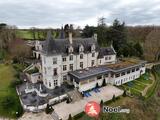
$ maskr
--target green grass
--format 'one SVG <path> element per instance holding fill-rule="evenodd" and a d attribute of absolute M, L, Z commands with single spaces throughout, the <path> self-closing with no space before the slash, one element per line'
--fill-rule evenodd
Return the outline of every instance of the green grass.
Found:
<path fill-rule="evenodd" d="M 145 84 L 152 84 L 152 80 L 148 79 L 144 78 L 146 77 L 149 78 L 150 74 L 149 76 L 149 73 L 146 73 L 139 78 L 137 80 Z"/>
<path fill-rule="evenodd" d="M 11 82 L 16 79 L 18 79 L 15 76 L 16 72 L 12 66 L 13 65 L 10 65 L 0 64 L 0 116 L 12 118 L 15 118 L 16 116 L 15 112 L 16 114 L 17 110 L 19 113 L 22 112 L 22 108 L 17 94 L 16 91 L 16 89 L 10 86 Z M 6 97 L 12 98 L 11 101 L 12 99 L 12 104 L 9 106 L 4 108 L 4 105 L 3 107 L 2 103 Z"/>
<path fill-rule="evenodd" d="M 155 93 L 156 89 L 160 83 L 160 74 L 157 73 L 159 72 L 155 72 L 154 74 L 155 78 L 156 79 L 154 83 L 148 90 L 146 94 L 145 99 L 148 99 L 149 98 Z"/>
<path fill-rule="evenodd" d="M 31 30 L 22 30 L 18 29 L 17 32 L 17 36 L 20 38 L 24 39 L 28 40 L 26 39 L 33 40 L 34 39 L 32 34 L 33 33 L 29 31 Z M 46 38 L 47 37 L 43 35 L 43 32 L 39 32 L 39 36 L 38 37 L 38 32 L 35 32 L 35 39 L 42 39 L 42 40 Z M 54 32 L 52 33 L 54 38 L 57 38 L 58 37 L 58 33 L 56 32 Z"/>
<path fill-rule="evenodd" d="M 32 35 L 29 31 L 25 30 L 18 30 L 17 32 L 17 36 L 24 39 L 33 39 Z"/>
<path fill-rule="evenodd" d="M 1 97 L 6 94 L 8 93 L 8 89 L 11 82 L 11 81 L 15 79 L 14 74 L 15 76 L 16 72 L 11 65 L 8 65 L 0 64 L 0 88 L 1 92 L 0 93 L 0 97 Z"/>

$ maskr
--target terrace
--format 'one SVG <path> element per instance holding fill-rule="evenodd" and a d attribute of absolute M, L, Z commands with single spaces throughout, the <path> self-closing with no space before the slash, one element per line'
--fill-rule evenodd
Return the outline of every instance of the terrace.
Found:
<path fill-rule="evenodd" d="M 39 83 L 31 84 L 33 83 L 25 83 L 17 87 L 18 89 L 19 94 L 22 102 L 22 104 L 29 106 L 36 106 L 45 104 L 49 102 L 49 100 L 60 96 L 63 95 L 64 95 L 69 92 L 73 90 L 73 86 L 69 85 L 66 83 L 62 84 L 61 87 L 58 87 L 58 86 L 54 89 L 53 90 L 46 88 L 43 84 Z"/>
<path fill-rule="evenodd" d="M 120 61 L 115 64 L 106 65 L 106 66 L 114 71 L 117 71 L 130 68 L 139 66 L 140 65 L 144 64 L 147 62 L 145 61 L 144 61 L 136 59 L 124 59 Z"/>

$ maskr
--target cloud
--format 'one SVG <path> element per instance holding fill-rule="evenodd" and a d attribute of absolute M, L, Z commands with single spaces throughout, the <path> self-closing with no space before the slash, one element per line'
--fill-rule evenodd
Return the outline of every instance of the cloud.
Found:
<path fill-rule="evenodd" d="M 4 1 L 0 1 L 0 22 L 5 22 L 9 24 L 16 25 L 19 27 L 29 27 L 33 26 L 38 27 L 60 27 L 63 23 L 63 25 L 67 23 L 73 23 L 77 25 L 84 26 L 87 24 L 92 25 L 97 25 L 97 21 L 98 17 L 104 16 L 106 19 L 106 23 L 111 24 L 115 18 L 117 18 L 121 20 L 126 22 L 126 24 L 131 25 L 136 25 L 141 24 L 139 25 L 150 24 L 156 24 L 156 25 L 160 24 L 160 16 L 159 18 L 160 10 L 160 1 L 158 0 L 118 0 L 77 0 L 6 0 Z"/>

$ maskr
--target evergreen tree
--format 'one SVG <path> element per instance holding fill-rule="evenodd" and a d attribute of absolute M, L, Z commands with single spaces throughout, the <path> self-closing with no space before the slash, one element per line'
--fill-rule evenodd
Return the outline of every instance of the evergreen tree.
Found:
<path fill-rule="evenodd" d="M 98 82 L 97 84 L 96 82 L 96 87 L 94 88 L 99 88 Z"/>
<path fill-rule="evenodd" d="M 113 25 L 110 27 L 108 33 L 109 31 L 110 36 L 107 38 L 110 39 L 112 41 L 114 49 L 117 51 L 118 55 L 123 55 L 122 50 L 126 44 L 127 42 L 126 38 L 125 23 L 123 23 L 125 22 L 121 23 L 116 19 L 115 21 L 114 19 Z"/>
<path fill-rule="evenodd" d="M 87 38 L 91 37 L 95 34 L 93 33 L 96 33 L 96 27 L 92 26 L 89 26 L 87 24 L 83 30 L 82 37 Z"/>
<path fill-rule="evenodd" d="M 136 52 L 136 56 L 139 57 L 141 57 L 143 55 L 143 51 L 142 47 L 138 41 L 134 46 L 133 46 Z"/>
<path fill-rule="evenodd" d="M 104 102 L 102 101 L 104 100 L 101 100 L 100 105 L 102 107 Z"/>
<path fill-rule="evenodd" d="M 69 116 L 68 120 L 73 120 L 73 119 L 70 113 Z"/>
<path fill-rule="evenodd" d="M 106 86 L 106 81 L 107 80 L 103 79 L 102 87 L 105 86 Z"/>
<path fill-rule="evenodd" d="M 47 114 L 48 114 L 52 112 L 53 110 L 53 109 L 48 103 L 45 110 L 46 115 Z"/>
<path fill-rule="evenodd" d="M 123 97 L 126 97 L 127 96 L 126 91 L 127 90 L 124 90 L 123 95 Z"/>
<path fill-rule="evenodd" d="M 112 100 L 114 103 L 116 99 L 115 95 L 113 95 Z"/>

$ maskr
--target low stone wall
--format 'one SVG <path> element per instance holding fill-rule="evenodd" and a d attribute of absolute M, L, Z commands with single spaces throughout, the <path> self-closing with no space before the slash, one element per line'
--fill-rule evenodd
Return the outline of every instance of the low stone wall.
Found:
<path fill-rule="evenodd" d="M 47 94 L 42 93 L 44 94 L 40 93 L 40 91 L 39 91 L 35 88 L 31 88 L 33 89 L 27 89 L 26 88 L 25 93 L 30 93 L 35 91 L 38 95 L 38 96 L 43 97 L 45 97 L 49 94 L 45 93 Z"/>

